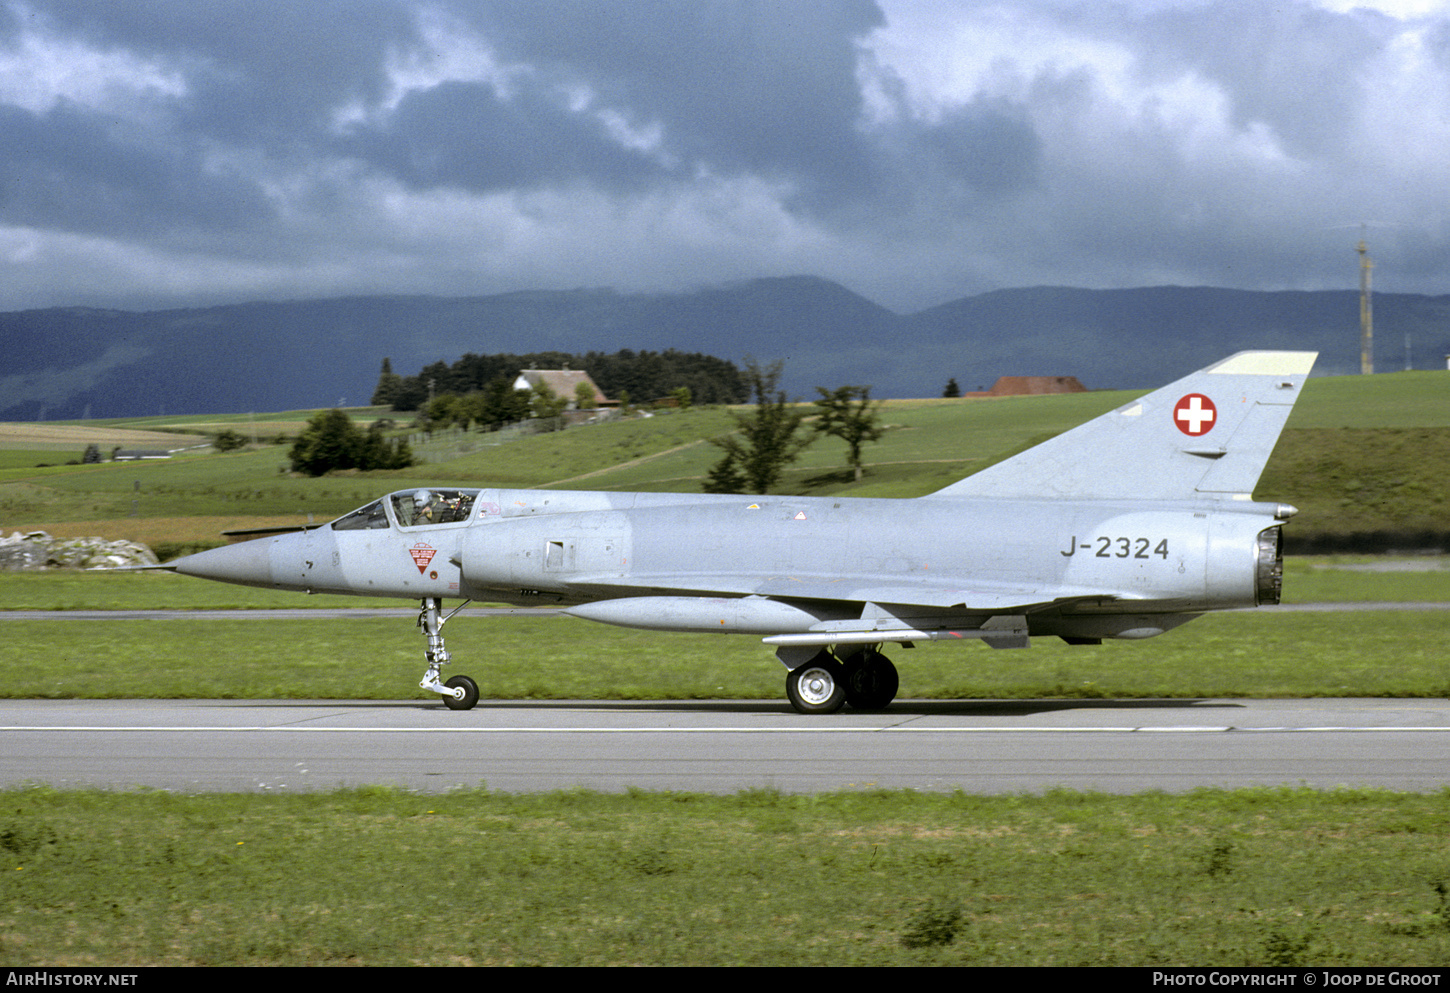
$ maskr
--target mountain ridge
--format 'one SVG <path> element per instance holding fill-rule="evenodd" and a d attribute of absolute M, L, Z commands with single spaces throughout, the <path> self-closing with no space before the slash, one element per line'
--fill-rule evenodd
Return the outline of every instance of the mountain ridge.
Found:
<path fill-rule="evenodd" d="M 793 276 L 750 279 L 670 293 L 622 292 L 606 288 L 519 291 L 483 296 L 383 295 L 238 303 L 148 311 L 72 306 L 0 314 L 0 420 L 141 416 L 163 412 L 263 411 L 366 404 L 385 356 L 402 375 L 468 354 L 687 350 L 732 360 L 785 361 L 783 385 L 790 394 L 813 399 L 816 386 L 869 385 L 879 397 L 937 396 L 951 377 L 965 390 L 985 388 L 1002 375 L 1072 375 L 1092 389 L 1154 387 L 1243 349 L 1319 350 L 1318 375 L 1355 372 L 1360 365 L 1357 291 L 1263 291 L 1167 286 L 1106 290 L 1054 287 L 1006 288 L 960 298 L 911 314 L 898 314 L 821 276 Z M 1410 339 L 1416 368 L 1440 368 L 1450 347 L 1450 297 L 1385 293 L 1374 296 L 1379 370 L 1404 368 L 1404 339 Z"/>

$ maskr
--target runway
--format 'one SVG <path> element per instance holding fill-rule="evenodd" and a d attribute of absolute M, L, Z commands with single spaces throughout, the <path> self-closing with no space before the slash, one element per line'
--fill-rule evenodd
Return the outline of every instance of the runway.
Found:
<path fill-rule="evenodd" d="M 455 712 L 429 701 L 166 701 L 38 700 L 0 701 L 0 785 L 46 784 L 58 787 L 152 788 L 185 792 L 305 792 L 379 783 L 430 792 L 473 786 L 518 793 L 580 787 L 614 792 L 632 788 L 722 793 L 765 787 L 794 793 L 890 788 L 1006 794 L 1064 788 L 1120 793 L 1259 786 L 1365 787 L 1428 792 L 1450 786 L 1450 703 L 1444 700 L 898 701 L 885 713 L 805 717 L 774 701 L 606 702 L 481 702 L 474 711 Z"/>

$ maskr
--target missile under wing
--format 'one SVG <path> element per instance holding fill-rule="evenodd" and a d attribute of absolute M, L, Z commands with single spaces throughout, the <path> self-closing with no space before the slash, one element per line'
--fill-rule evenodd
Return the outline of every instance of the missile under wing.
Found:
<path fill-rule="evenodd" d="M 183 574 L 274 588 L 419 599 L 428 667 L 421 684 L 458 710 L 477 703 L 477 685 L 466 676 L 440 677 L 449 659 L 441 633 L 445 598 L 559 606 L 575 617 L 637 628 L 746 634 L 761 637 L 787 669 L 787 696 L 800 712 L 885 708 L 895 696 L 899 677 L 881 647 L 936 641 L 980 641 L 994 648 L 1028 648 L 1032 636 L 1056 636 L 1076 645 L 1155 636 L 1209 611 L 1278 603 L 1282 569 L 1280 528 L 1296 511 L 1286 504 L 1254 502 L 1251 494 L 1316 357 L 1315 353 L 1259 351 L 1234 355 L 928 496 L 908 500 L 438 488 L 394 493 L 317 529 L 269 536 L 183 558 L 168 566 Z"/>

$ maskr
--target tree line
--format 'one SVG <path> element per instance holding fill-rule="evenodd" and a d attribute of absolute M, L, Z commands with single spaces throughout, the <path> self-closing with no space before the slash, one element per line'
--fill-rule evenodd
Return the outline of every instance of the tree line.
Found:
<path fill-rule="evenodd" d="M 440 361 L 427 366 L 414 376 L 394 374 L 390 360 L 385 358 L 372 404 L 392 407 L 395 411 L 417 411 L 432 399 L 446 394 L 462 398 L 474 394 L 491 394 L 503 405 L 520 373 L 526 369 L 574 369 L 584 371 L 610 399 L 647 403 L 688 390 L 694 404 L 734 404 L 746 401 L 750 389 L 742 370 L 728 360 L 699 353 L 686 353 L 671 349 L 662 352 L 623 350 L 610 354 L 593 351 L 581 355 L 552 351 L 527 354 L 467 354 L 452 364 Z"/>

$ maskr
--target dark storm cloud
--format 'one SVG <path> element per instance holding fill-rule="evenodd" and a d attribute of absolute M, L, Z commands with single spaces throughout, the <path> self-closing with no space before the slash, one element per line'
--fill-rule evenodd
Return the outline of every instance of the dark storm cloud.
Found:
<path fill-rule="evenodd" d="M 856 43 L 883 20 L 874 3 L 834 5 L 760 3 L 753 0 L 605 4 L 573 2 L 440 4 L 463 25 L 473 27 L 502 63 L 527 68 L 504 95 L 484 82 L 445 80 L 382 110 L 390 90 L 389 58 L 425 51 L 415 5 L 384 0 L 300 5 L 171 2 L 142 3 L 78 2 L 47 10 L 47 24 L 101 47 L 114 46 L 187 68 L 188 93 L 171 107 L 173 127 L 196 140 L 259 148 L 274 156 L 341 152 L 424 188 L 452 182 L 473 190 L 581 180 L 614 189 L 660 178 L 664 156 L 686 180 L 702 169 L 721 174 L 761 174 L 785 179 L 827 198 L 842 184 L 865 185 L 871 173 L 868 150 L 855 128 L 860 112 Z M 660 128 L 660 155 L 646 156 L 605 135 L 596 113 L 602 109 L 643 128 Z M 351 104 L 375 111 L 337 144 L 330 134 L 338 108 Z M 569 92 L 582 88 L 593 95 L 587 107 L 568 107 Z"/>
<path fill-rule="evenodd" d="M 254 183 L 237 177 L 210 173 L 188 147 L 170 144 L 136 128 L 117 124 L 108 117 L 63 103 L 41 115 L 17 108 L 0 106 L 0 202 L 0 215 L 12 223 L 76 232 L 101 231 L 133 237 L 161 236 L 177 227 L 240 228 L 263 221 L 271 208 Z"/>
<path fill-rule="evenodd" d="M 820 274 L 903 310 L 1001 285 L 1124 286 L 1168 282 L 1266 288 L 1339 286 L 1355 221 L 1384 222 L 1377 280 L 1392 289 L 1434 291 L 1446 277 L 1450 227 L 1442 191 L 1450 180 L 1450 21 L 1347 9 L 1347 0 L 1006 0 L 986 5 L 944 0 L 320 0 L 293 4 L 221 0 L 0 0 L 0 307 L 142 299 L 157 304 L 377 291 L 467 293 L 588 285 L 657 290 L 760 275 Z"/>
<path fill-rule="evenodd" d="M 450 81 L 407 95 L 380 125 L 354 128 L 336 147 L 417 188 L 453 185 L 476 191 L 545 187 L 585 179 L 609 188 L 638 189 L 664 172 L 655 161 L 610 139 L 597 119 L 570 110 L 536 90 L 528 90 L 508 100 L 502 99 L 491 84 Z"/>
<path fill-rule="evenodd" d="M 995 196 L 1015 193 L 1030 189 L 1037 178 L 1042 150 L 1039 136 L 1022 109 L 990 101 L 977 101 L 970 105 L 952 109 L 937 125 L 922 128 L 919 142 L 949 180 L 959 181 L 978 193 Z"/>
<path fill-rule="evenodd" d="M 190 92 L 172 106 L 179 127 L 201 136 L 280 149 L 314 140 L 341 102 L 378 99 L 387 87 L 386 58 L 390 52 L 420 44 L 412 5 L 394 0 L 312 0 L 302 3 L 251 3 L 234 0 L 153 0 L 117 3 L 112 0 L 67 0 L 63 3 L 35 3 L 30 6 L 43 10 L 42 24 L 103 49 L 119 48 L 186 69 Z"/>
<path fill-rule="evenodd" d="M 790 178 L 820 193 L 838 186 L 867 184 L 873 168 L 858 129 L 862 97 L 856 74 L 861 39 L 885 22 L 877 4 L 860 0 L 826 4 L 720 0 L 680 3 L 669 0 L 648 0 L 619 4 L 543 0 L 537 3 L 457 3 L 451 7 L 460 18 L 474 25 L 502 58 L 534 66 L 541 85 L 582 85 L 594 92 L 602 105 L 618 109 L 639 126 L 661 125 L 664 152 L 682 161 L 682 169 L 698 165 L 720 173 L 749 173 Z"/>

